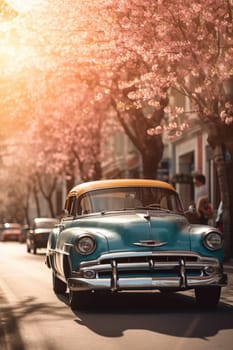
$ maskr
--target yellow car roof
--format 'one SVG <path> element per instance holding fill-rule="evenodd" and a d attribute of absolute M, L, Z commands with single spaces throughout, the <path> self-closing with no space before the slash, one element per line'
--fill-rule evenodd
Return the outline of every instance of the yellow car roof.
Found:
<path fill-rule="evenodd" d="M 173 191 L 176 192 L 175 188 L 171 185 L 165 182 L 157 180 L 143 179 L 111 179 L 109 180 L 101 180 L 89 182 L 86 182 L 78 185 L 72 188 L 68 194 L 68 197 L 76 195 L 80 196 L 82 194 L 93 190 L 109 188 L 126 187 L 154 187 L 165 188 Z"/>

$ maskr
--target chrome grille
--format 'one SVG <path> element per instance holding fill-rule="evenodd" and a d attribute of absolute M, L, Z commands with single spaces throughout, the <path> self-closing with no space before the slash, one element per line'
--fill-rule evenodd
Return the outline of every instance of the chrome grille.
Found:
<path fill-rule="evenodd" d="M 143 256 L 123 257 L 117 257 L 113 260 L 116 260 L 119 265 L 119 263 L 128 264 L 141 263 L 145 262 L 146 263 L 150 261 L 157 262 L 179 262 L 181 258 L 186 262 L 194 262 L 198 260 L 198 256 L 192 256 L 188 255 L 188 256 L 168 255 L 159 255 L 157 256 L 152 256 L 154 257 L 148 256 Z M 111 264 L 112 259 L 108 258 L 104 259 L 101 259 L 101 264 Z"/>
<path fill-rule="evenodd" d="M 185 269 L 186 275 L 192 275 L 201 276 L 204 272 L 204 267 L 212 265 L 218 266 L 219 264 L 217 260 L 213 258 L 203 258 L 198 253 L 179 251 L 172 252 L 174 251 L 157 252 L 151 251 L 153 252 L 124 252 L 104 254 L 98 260 L 80 263 L 79 272 L 89 269 L 95 270 L 98 278 L 105 278 L 112 275 L 113 269 L 117 271 L 118 277 L 123 276 L 127 278 L 127 276 L 134 277 L 147 276 L 151 277 L 158 276 L 176 276 L 180 275 L 182 269 Z"/>
<path fill-rule="evenodd" d="M 81 286 L 86 283 L 87 288 L 91 289 L 91 286 L 96 286 L 96 288 L 109 288 L 113 291 L 124 289 L 132 289 L 136 288 L 143 289 L 150 289 L 171 288 L 179 290 L 190 288 L 195 285 L 215 283 L 214 281 L 218 281 L 221 276 L 221 267 L 218 259 L 211 257 L 204 257 L 197 253 L 186 251 L 150 251 L 138 252 L 124 251 L 124 252 L 105 253 L 95 260 L 81 262 L 77 270 L 72 272 L 73 280 L 80 279 Z M 89 279 L 85 279 L 86 274 L 90 269 L 94 277 Z"/>

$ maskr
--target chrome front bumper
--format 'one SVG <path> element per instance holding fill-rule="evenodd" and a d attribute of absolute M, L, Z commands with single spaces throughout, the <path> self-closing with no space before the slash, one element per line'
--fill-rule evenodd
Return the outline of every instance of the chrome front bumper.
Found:
<path fill-rule="evenodd" d="M 191 289 L 196 287 L 212 285 L 219 286 L 225 286 L 227 282 L 227 278 L 225 274 L 221 276 L 216 276 L 203 279 L 204 278 L 190 278 L 185 285 L 181 286 L 181 280 L 178 278 L 121 278 L 117 280 L 117 284 L 115 286 L 110 279 L 93 279 L 71 278 L 68 279 L 68 288 L 73 291 L 96 290 L 109 290 L 113 291 L 122 290 L 128 290 L 161 289 L 168 288 L 166 289 L 182 290 Z"/>
<path fill-rule="evenodd" d="M 127 290 L 162 289 L 185 290 L 203 286 L 225 286 L 227 283 L 227 275 L 223 273 L 218 259 L 202 257 L 197 254 L 189 252 L 174 252 L 165 252 L 161 253 L 155 252 L 137 254 L 137 253 L 106 254 L 96 261 L 82 262 L 77 272 L 72 272 L 72 276 L 68 280 L 68 288 L 73 291 L 96 290 L 107 290 L 116 291 Z M 95 273 L 95 278 L 85 278 L 83 277 L 87 271 L 91 271 Z M 135 271 L 141 271 L 141 277 L 133 276 Z M 127 271 L 127 276 L 122 275 Z M 153 276 L 149 276 L 152 271 Z M 107 273 L 109 277 L 104 277 Z M 174 272 L 172 276 L 170 272 Z"/>

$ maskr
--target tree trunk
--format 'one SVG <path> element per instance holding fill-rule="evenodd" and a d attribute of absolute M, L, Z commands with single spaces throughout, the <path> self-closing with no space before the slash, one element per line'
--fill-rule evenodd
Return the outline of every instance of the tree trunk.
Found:
<path fill-rule="evenodd" d="M 41 215 L 40 205 L 38 196 L 38 192 L 36 186 L 34 186 L 33 189 L 33 193 L 36 205 L 37 217 L 40 217 Z"/>
<path fill-rule="evenodd" d="M 146 146 L 142 152 L 141 152 L 143 168 L 143 177 L 145 178 L 154 179 L 157 177 L 157 173 L 158 165 L 160 161 L 162 158 L 164 146 L 163 145 L 162 140 L 160 136 L 155 136 L 149 140 L 146 140 L 149 142 L 146 142 Z"/>
<path fill-rule="evenodd" d="M 40 190 L 42 194 L 46 201 L 47 201 L 51 216 L 51 217 L 55 217 L 55 212 L 53 204 L 52 197 L 56 189 L 57 183 L 57 178 L 55 177 L 51 179 L 50 180 L 50 184 L 48 178 L 43 180 L 41 176 L 39 175 L 37 175 L 38 183 Z"/>
<path fill-rule="evenodd" d="M 52 204 L 52 199 L 50 196 L 46 198 L 50 212 L 51 217 L 55 217 L 55 213 L 53 203 Z"/>
<path fill-rule="evenodd" d="M 28 183 L 27 188 L 27 192 L 25 198 L 25 202 L 23 206 L 24 214 L 26 221 L 26 222 L 30 227 L 30 215 L 29 217 L 30 206 L 29 201 L 30 203 L 31 187 Z"/>
<path fill-rule="evenodd" d="M 117 111 L 117 115 L 120 122 L 126 134 L 137 149 L 140 153 L 142 158 L 143 174 L 143 178 L 148 178 L 155 179 L 157 175 L 158 164 L 162 158 L 163 154 L 164 147 L 162 139 L 162 135 L 148 135 L 147 131 L 152 125 L 154 126 L 152 121 L 150 121 L 151 125 L 140 110 L 136 110 L 138 111 L 134 111 L 135 115 L 135 119 L 132 119 L 129 124 L 125 123 L 124 119 L 119 111 Z M 163 111 L 158 111 L 155 113 L 157 121 L 155 125 L 159 125 L 163 115 Z"/>
<path fill-rule="evenodd" d="M 102 177 L 102 169 L 101 162 L 97 161 L 96 161 L 94 165 L 93 181 L 94 180 L 100 180 Z"/>
<path fill-rule="evenodd" d="M 221 199 L 223 203 L 223 223 L 224 241 L 224 245 L 225 259 L 229 259 L 231 256 L 231 241 L 230 218 L 230 200 L 228 183 L 227 179 L 226 164 L 224 158 L 223 150 L 221 145 L 217 144 L 213 149 L 213 155 L 216 166 L 218 177 L 220 192 Z"/>
<path fill-rule="evenodd" d="M 24 210 L 24 215 L 26 222 L 27 225 L 30 226 L 30 222 L 29 211 L 29 207 L 25 207 Z"/>

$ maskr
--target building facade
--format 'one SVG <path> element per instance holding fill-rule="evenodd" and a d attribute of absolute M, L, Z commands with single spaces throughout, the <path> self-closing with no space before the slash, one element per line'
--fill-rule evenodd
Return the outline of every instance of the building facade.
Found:
<path fill-rule="evenodd" d="M 195 194 L 195 189 L 193 183 L 193 175 L 197 173 L 201 173 L 205 175 L 209 198 L 211 203 L 214 208 L 217 208 L 219 203 L 219 195 L 216 170 L 213 160 L 212 151 L 207 141 L 207 134 L 198 127 L 188 131 L 183 135 L 170 143 L 169 147 L 170 161 L 171 166 L 170 169 L 170 180 L 175 186 L 177 190 L 180 194 L 186 210 L 190 204 L 194 202 Z"/>

